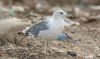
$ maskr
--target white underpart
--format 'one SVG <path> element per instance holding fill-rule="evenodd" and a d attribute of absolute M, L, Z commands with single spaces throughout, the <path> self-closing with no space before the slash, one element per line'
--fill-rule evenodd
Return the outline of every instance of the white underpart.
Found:
<path fill-rule="evenodd" d="M 49 21 L 48 25 L 49 29 L 48 30 L 40 31 L 39 36 L 39 37 L 48 38 L 55 38 L 60 34 L 62 33 L 64 29 L 65 23 L 63 19 L 64 18 L 58 19 L 60 20 L 55 20 L 51 17 L 48 21 Z"/>

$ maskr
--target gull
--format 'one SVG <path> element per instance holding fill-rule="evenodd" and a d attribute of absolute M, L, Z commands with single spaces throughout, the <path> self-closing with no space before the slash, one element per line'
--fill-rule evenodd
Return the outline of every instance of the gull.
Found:
<path fill-rule="evenodd" d="M 63 32 L 64 28 L 64 27 L 66 24 L 64 20 L 64 19 L 68 14 L 64 11 L 60 9 L 59 9 L 55 11 L 54 11 L 52 16 L 49 16 L 45 18 L 41 21 L 37 23 L 32 25 L 33 26 L 28 27 L 24 30 L 23 31 L 24 34 L 28 34 L 27 35 L 32 37 L 33 38 L 39 37 L 42 38 L 53 38 L 53 39 L 57 38 L 57 36 Z"/>
<path fill-rule="evenodd" d="M 54 39 L 60 38 L 58 36 L 63 33 L 63 32 L 65 28 L 65 26 L 69 26 L 69 24 L 72 25 L 73 23 L 73 22 L 69 20 L 67 21 L 65 21 L 66 17 L 68 14 L 64 11 L 61 9 L 57 9 L 59 10 L 54 11 L 52 16 L 48 16 L 42 19 L 44 20 L 41 21 L 36 23 L 29 27 L 28 27 L 22 31 L 22 33 L 29 36 L 33 39 L 35 38 L 46 39 L 45 41 L 47 40 Z M 45 42 L 45 46 L 46 48 L 46 44 L 50 41 L 46 41 L 48 42 Z M 60 37 L 62 37 L 61 35 Z"/>

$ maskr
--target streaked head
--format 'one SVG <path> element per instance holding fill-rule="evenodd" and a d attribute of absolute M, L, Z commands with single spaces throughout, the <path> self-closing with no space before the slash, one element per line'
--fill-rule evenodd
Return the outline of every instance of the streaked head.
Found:
<path fill-rule="evenodd" d="M 66 17 L 68 14 L 64 11 L 60 9 L 56 10 L 53 14 L 53 17 Z"/>

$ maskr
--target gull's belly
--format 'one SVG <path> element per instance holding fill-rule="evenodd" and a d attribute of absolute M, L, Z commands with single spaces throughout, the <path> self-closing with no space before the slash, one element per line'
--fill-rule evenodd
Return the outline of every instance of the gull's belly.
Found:
<path fill-rule="evenodd" d="M 39 37 L 50 38 L 55 38 L 60 34 L 61 34 L 63 30 L 57 30 L 59 29 L 55 30 L 46 30 L 42 31 L 39 33 Z"/>
<path fill-rule="evenodd" d="M 55 24 L 51 24 L 49 29 L 48 30 L 40 31 L 39 37 L 40 35 L 40 37 L 49 38 L 55 38 L 60 34 L 62 33 L 64 29 L 64 25 L 61 23 L 57 24 L 59 23 L 53 23 Z"/>

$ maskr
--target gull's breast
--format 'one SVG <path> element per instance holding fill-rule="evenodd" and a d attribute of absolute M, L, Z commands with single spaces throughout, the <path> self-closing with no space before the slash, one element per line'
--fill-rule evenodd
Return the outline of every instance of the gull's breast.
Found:
<path fill-rule="evenodd" d="M 63 32 L 64 28 L 64 23 L 61 21 L 53 21 L 48 24 L 49 28 L 48 30 L 40 31 L 40 32 L 39 36 L 49 38 L 55 38 L 60 34 Z"/>

